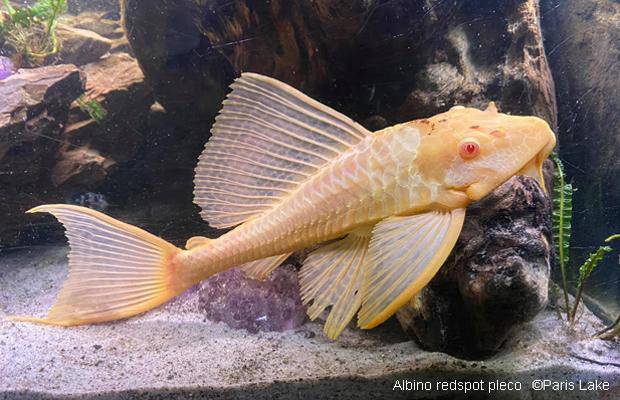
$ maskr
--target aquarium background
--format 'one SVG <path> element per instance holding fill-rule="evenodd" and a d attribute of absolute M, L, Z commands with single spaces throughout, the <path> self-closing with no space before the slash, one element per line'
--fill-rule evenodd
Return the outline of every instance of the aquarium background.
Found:
<path fill-rule="evenodd" d="M 618 87 L 618 79 L 614 77 L 620 70 L 618 59 L 620 53 L 618 4 L 611 2 L 592 3 L 581 1 L 572 2 L 570 8 L 562 1 L 542 2 L 542 20 L 545 36 L 545 45 L 554 77 L 558 102 L 558 133 L 560 141 L 560 155 L 565 162 L 567 173 L 576 190 L 574 197 L 573 238 L 571 256 L 574 262 L 581 263 L 589 252 L 595 251 L 603 239 L 617 232 L 620 228 L 620 135 L 619 98 L 614 94 Z M 616 315 L 620 306 L 620 257 L 616 251 L 605 260 L 592 276 L 592 282 L 588 284 L 588 292 L 603 304 L 611 315 Z"/>
<path fill-rule="evenodd" d="M 23 214 L 28 208 L 47 203 L 69 203 L 87 206 L 143 228 L 181 247 L 191 235 L 215 237 L 223 234 L 202 221 L 192 200 L 194 168 L 229 85 L 243 71 L 257 72 L 278 78 L 373 130 L 443 112 L 456 104 L 484 108 L 493 100 L 502 112 L 542 117 L 551 125 L 559 138 L 559 155 L 574 189 L 571 251 L 568 269 L 570 288 L 576 287 L 579 265 L 609 236 L 620 231 L 620 112 L 619 108 L 620 4 L 611 0 L 412 1 L 408 0 L 245 0 L 67 0 L 21 1 L 6 0 L 0 3 L 0 265 L 25 253 L 66 244 L 63 227 L 51 216 Z M 540 244 L 551 238 L 550 207 L 533 183 L 518 179 L 470 212 L 471 222 L 451 260 L 461 260 L 433 281 L 422 304 L 426 311 L 439 317 L 422 320 L 403 314 L 378 333 L 378 342 L 402 343 L 413 337 L 423 348 L 477 360 L 497 354 L 513 334 L 512 328 L 531 319 L 558 295 L 556 284 L 546 293 L 548 275 L 559 285 L 560 277 L 554 247 Z M 262 325 L 298 329 L 305 322 L 299 315 L 299 300 L 291 291 L 296 284 L 282 271 L 283 288 L 276 278 L 269 283 L 277 295 L 243 281 L 235 285 L 256 290 L 233 299 L 212 285 L 196 288 L 197 303 L 210 318 L 226 320 L 226 309 L 253 302 L 252 319 L 285 295 L 286 307 L 274 314 L 281 324 L 243 324 L 244 316 L 237 313 L 229 325 L 251 331 Z M 585 285 L 587 307 L 608 324 L 620 314 L 620 245 L 617 241 Z M 524 270 L 537 282 L 501 297 L 497 287 L 482 294 L 494 296 L 478 305 L 481 293 L 469 296 L 459 292 L 461 281 L 472 285 L 485 270 L 504 283 L 512 278 L 525 283 Z M 516 270 L 502 272 L 492 256 L 505 250 L 517 255 Z M 10 26 L 11 7 L 34 10 Z M 304 258 L 301 253 L 290 261 L 289 273 Z M 549 190 L 554 167 L 548 162 L 546 169 Z M 468 239 L 482 238 L 473 250 L 466 247 Z M 207 303 L 210 293 L 217 292 L 218 302 Z M 534 238 L 519 236 L 527 228 Z M 231 272 L 234 282 L 244 277 Z"/>
<path fill-rule="evenodd" d="M 618 38 L 616 2 L 541 2 L 542 33 L 553 83 L 541 55 L 519 54 L 533 45 L 514 42 L 518 40 L 533 40 L 520 30 L 515 12 L 526 12 L 527 2 L 412 2 L 408 1 L 285 3 L 196 1 L 125 2 L 129 42 L 121 25 L 122 12 L 118 1 L 68 1 L 67 12 L 58 18 L 60 40 L 67 36 L 63 49 L 42 63 L 53 65 L 74 63 L 80 67 L 85 88 L 62 94 L 75 98 L 66 117 L 62 109 L 56 122 L 64 132 L 51 129 L 15 146 L 9 141 L 2 165 L 3 202 L 2 250 L 62 241 L 62 230 L 51 217 L 24 217 L 21 212 L 35 205 L 52 202 L 91 204 L 90 198 L 103 200 L 99 208 L 125 217 L 176 243 L 210 228 L 201 221 L 192 202 L 193 169 L 228 85 L 240 71 L 255 71 L 278 77 L 374 129 L 440 112 L 456 104 L 484 107 L 488 100 L 496 100 L 505 112 L 538 114 L 556 126 L 569 180 L 575 184 L 571 272 L 574 280 L 577 265 L 609 235 L 620 230 L 618 159 L 618 123 L 617 72 Z M 615 315 L 618 305 L 620 270 L 616 251 L 595 271 L 586 290 Z M 19 68 L 19 59 L 5 43 L 2 69 Z M 248 11 L 265 17 L 261 22 L 242 15 Z"/>

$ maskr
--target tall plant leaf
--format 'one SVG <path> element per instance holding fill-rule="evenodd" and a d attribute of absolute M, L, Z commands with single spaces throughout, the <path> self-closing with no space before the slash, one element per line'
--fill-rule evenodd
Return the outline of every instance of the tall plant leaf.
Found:
<path fill-rule="evenodd" d="M 557 155 L 554 152 L 551 157 L 556 166 L 553 189 L 553 211 L 552 216 L 555 246 L 561 274 L 567 318 L 570 317 L 569 312 L 568 289 L 566 267 L 569 261 L 569 255 L 571 232 L 572 208 L 572 201 L 573 189 L 572 184 L 566 183 L 563 164 Z"/>
<path fill-rule="evenodd" d="M 553 196 L 554 209 L 553 214 L 554 236 L 558 258 L 560 263 L 568 266 L 569 258 L 569 253 L 571 233 L 572 207 L 572 201 L 573 189 L 572 184 L 565 182 L 565 177 L 563 164 L 556 154 L 552 154 L 552 158 L 556 165 L 556 171 L 554 179 Z"/>

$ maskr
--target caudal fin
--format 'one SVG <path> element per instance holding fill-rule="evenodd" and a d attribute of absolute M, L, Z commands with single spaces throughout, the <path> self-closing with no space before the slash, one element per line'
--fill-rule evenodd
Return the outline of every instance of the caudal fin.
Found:
<path fill-rule="evenodd" d="M 178 294 L 180 290 L 179 285 L 175 285 L 173 259 L 180 250 L 173 245 L 143 230 L 87 208 L 70 205 L 44 205 L 32 209 L 27 212 L 50 212 L 65 226 L 70 247 L 69 258 L 69 275 L 47 317 L 43 318 L 25 317 L 9 317 L 10 319 L 55 325 L 69 326 L 103 322 L 126 318 L 142 313 L 160 305 Z"/>

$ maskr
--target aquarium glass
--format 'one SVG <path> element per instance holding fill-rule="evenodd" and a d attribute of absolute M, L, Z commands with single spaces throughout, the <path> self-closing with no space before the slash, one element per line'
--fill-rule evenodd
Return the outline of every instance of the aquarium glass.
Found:
<path fill-rule="evenodd" d="M 560 399 L 620 398 L 620 3 L 611 0 L 0 0 L 0 398 L 470 398 Z"/>

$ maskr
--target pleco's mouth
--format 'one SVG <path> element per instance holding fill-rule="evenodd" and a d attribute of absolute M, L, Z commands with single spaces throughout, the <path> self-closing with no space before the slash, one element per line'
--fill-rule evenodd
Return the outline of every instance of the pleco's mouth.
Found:
<path fill-rule="evenodd" d="M 540 155 L 534 159 L 527 163 L 516 175 L 521 175 L 530 177 L 536 180 L 545 193 L 547 194 L 542 168 L 543 162 L 546 157 L 541 159 Z"/>
<path fill-rule="evenodd" d="M 529 176 L 536 180 L 544 191 L 544 193 L 548 195 L 544 179 L 543 171 L 542 167 L 544 162 L 549 156 L 555 146 L 556 142 L 555 137 L 552 138 L 554 139 L 549 141 L 541 151 L 516 174 L 518 175 Z"/>

